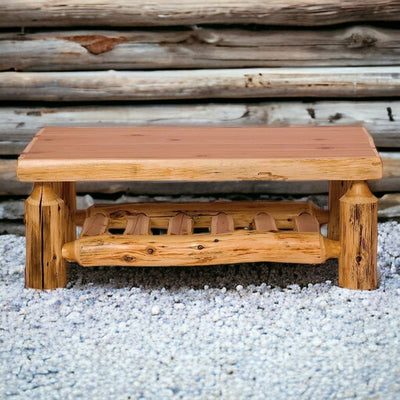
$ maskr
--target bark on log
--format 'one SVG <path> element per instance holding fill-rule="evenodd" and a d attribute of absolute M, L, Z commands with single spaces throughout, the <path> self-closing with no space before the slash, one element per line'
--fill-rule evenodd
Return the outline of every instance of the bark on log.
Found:
<path fill-rule="evenodd" d="M 297 195 L 301 194 L 322 193 L 328 193 L 328 182 L 313 181 L 285 182 L 262 181 L 254 182 L 246 181 L 242 182 L 189 182 L 185 183 L 179 182 L 81 182 L 77 184 L 77 193 L 104 193 L 111 194 L 121 192 L 133 194 L 164 195 L 194 194 L 201 195 L 213 193 L 233 193 L 250 194 L 254 193 L 287 194 Z M 374 192 L 400 192 L 400 152 L 391 153 L 381 152 L 380 154 L 383 159 L 384 167 L 384 179 L 376 181 L 370 181 L 369 185 Z M 32 189 L 31 183 L 18 182 L 16 176 L 16 160 L 0 160 L 0 196 L 28 195 Z"/>
<path fill-rule="evenodd" d="M 38 130 L 44 126 L 106 126 L 129 125 L 165 125 L 176 126 L 180 125 L 205 126 L 258 126 L 351 125 L 364 125 L 372 135 L 377 147 L 400 148 L 400 101 L 333 101 L 301 102 L 286 101 L 253 103 L 228 103 L 144 105 L 132 106 L 87 106 L 61 107 L 0 107 L 0 155 L 15 155 L 20 153 Z"/>
<path fill-rule="evenodd" d="M 373 97 L 398 96 L 400 89 L 400 67 L 317 68 L 284 68 L 280 69 L 268 68 L 236 69 L 148 71 L 56 72 L 43 73 L 39 72 L 4 72 L 0 74 L 0 101 L 114 101 L 178 99 L 287 97 L 353 97 Z"/>
<path fill-rule="evenodd" d="M 37 71 L 128 69 L 199 68 L 261 67 L 304 66 L 342 66 L 397 65 L 400 55 L 400 30 L 379 28 L 364 26 L 355 26 L 344 29 L 331 29 L 309 30 L 232 29 L 197 27 L 180 30 L 159 31 L 155 30 L 115 31 L 105 30 L 63 31 L 50 31 L 23 34 L 13 33 L 0 33 L 0 70 Z"/>
<path fill-rule="evenodd" d="M 186 25 L 210 23 L 232 24 L 245 23 L 276 25 L 297 25 L 301 26 L 335 24 L 353 21 L 376 21 L 380 20 L 393 21 L 399 20 L 400 10 L 400 2 L 396 0 L 366 0 L 362 2 L 354 0 L 333 1 L 329 0 L 310 0 L 306 2 L 298 0 L 286 1 L 261 2 L 257 0 L 249 0 L 245 2 L 235 2 L 223 0 L 204 1 L 200 3 L 196 0 L 151 1 L 145 0 L 139 0 L 132 2 L 121 0 L 95 2 L 91 0 L 70 1 L 50 0 L 7 0 L 0 3 L 0 27 L 26 26 L 151 26 Z"/>

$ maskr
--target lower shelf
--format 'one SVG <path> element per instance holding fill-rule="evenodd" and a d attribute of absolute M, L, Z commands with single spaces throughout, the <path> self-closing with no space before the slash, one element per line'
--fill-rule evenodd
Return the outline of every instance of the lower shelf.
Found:
<path fill-rule="evenodd" d="M 339 256 L 340 244 L 324 237 L 320 232 L 320 225 L 328 221 L 328 212 L 308 202 L 214 202 L 210 203 L 156 203 L 97 205 L 77 214 L 76 222 L 83 226 L 80 238 L 64 245 L 62 253 L 64 258 L 84 266 L 178 266 L 211 265 L 250 262 L 281 262 L 317 264 Z"/>
<path fill-rule="evenodd" d="M 288 231 L 260 233 L 242 229 L 227 234 L 165 235 L 113 235 L 107 234 L 84 237 L 65 244 L 62 251 L 63 257 L 69 261 L 76 262 L 83 266 L 185 266 L 226 264 L 263 261 L 318 264 L 339 256 L 340 248 L 339 242 L 328 239 L 319 233 L 298 232 Z"/>

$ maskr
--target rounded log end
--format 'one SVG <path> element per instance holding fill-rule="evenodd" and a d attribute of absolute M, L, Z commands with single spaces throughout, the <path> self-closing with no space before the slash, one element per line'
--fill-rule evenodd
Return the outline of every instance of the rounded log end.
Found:
<path fill-rule="evenodd" d="M 354 181 L 349 190 L 341 197 L 340 202 L 344 202 L 360 204 L 367 203 L 375 203 L 379 200 L 372 194 L 366 182 L 362 181 Z"/>
<path fill-rule="evenodd" d="M 63 245 L 62 250 L 62 257 L 68 261 L 71 262 L 79 262 L 77 256 L 78 252 L 77 251 L 76 245 L 77 247 L 77 242 L 75 241 L 71 241 L 73 242 L 69 242 Z"/>
<path fill-rule="evenodd" d="M 321 235 L 321 236 L 323 243 L 323 247 L 325 250 L 325 257 L 326 259 L 335 258 L 339 258 L 341 251 L 341 246 L 339 241 L 333 240 L 326 238 Z"/>

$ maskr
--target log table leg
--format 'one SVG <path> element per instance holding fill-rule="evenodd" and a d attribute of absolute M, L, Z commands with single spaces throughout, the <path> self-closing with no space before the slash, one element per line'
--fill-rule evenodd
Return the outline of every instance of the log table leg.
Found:
<path fill-rule="evenodd" d="M 66 263 L 62 256 L 62 247 L 66 241 L 76 239 L 75 228 L 73 222 L 73 216 L 75 200 L 74 185 L 69 183 L 35 183 L 32 193 L 25 203 L 26 245 L 26 257 L 25 284 L 26 288 L 45 289 L 53 289 L 66 286 Z M 68 201 L 70 208 L 66 205 Z M 59 196 L 64 196 L 65 200 Z"/>
<path fill-rule="evenodd" d="M 350 187 L 352 182 L 350 181 L 330 181 L 329 190 L 329 211 L 328 234 L 328 238 L 332 240 L 339 240 L 340 234 L 340 206 L 339 201 L 341 197 L 345 194 Z"/>
<path fill-rule="evenodd" d="M 377 286 L 377 270 L 376 266 L 377 260 L 377 199 L 370 191 L 365 181 L 356 181 L 340 200 L 340 233 L 341 253 L 339 259 L 339 286 L 346 288 L 353 289 L 374 290 Z"/>
<path fill-rule="evenodd" d="M 72 241 L 76 239 L 76 226 L 75 222 L 76 206 L 76 182 L 56 182 L 51 184 L 55 193 L 65 202 L 67 214 L 66 217 L 68 220 L 65 231 L 66 235 L 66 242 Z"/>

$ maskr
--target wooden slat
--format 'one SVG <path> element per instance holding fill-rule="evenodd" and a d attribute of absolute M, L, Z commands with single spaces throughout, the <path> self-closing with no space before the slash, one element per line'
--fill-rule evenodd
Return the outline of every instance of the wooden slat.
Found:
<path fill-rule="evenodd" d="M 300 232 L 319 232 L 320 228 L 318 220 L 312 215 L 308 213 L 304 212 L 298 216 L 296 216 L 294 220 L 295 222 L 295 231 Z"/>
<path fill-rule="evenodd" d="M 80 237 L 93 236 L 100 235 L 106 233 L 108 228 L 109 220 L 105 215 L 100 213 L 97 213 L 85 219 L 82 229 Z"/>
<path fill-rule="evenodd" d="M 221 212 L 211 218 L 211 225 L 210 230 L 211 234 L 220 234 L 229 233 L 234 231 L 234 221 L 231 215 Z"/>
<path fill-rule="evenodd" d="M 264 212 L 259 212 L 254 218 L 252 224 L 252 229 L 253 229 L 258 232 L 277 232 L 278 230 L 276 223 L 273 217 L 269 214 Z"/>
<path fill-rule="evenodd" d="M 209 265 L 264 261 L 279 262 L 314 263 L 323 263 L 327 258 L 338 257 L 340 250 L 339 242 L 329 240 L 316 233 L 282 232 L 257 233 L 252 231 L 241 230 L 226 234 L 203 234 L 174 236 L 170 235 L 155 235 L 150 238 L 143 235 L 128 237 L 123 235 L 113 236 L 86 237 L 66 244 L 63 248 L 63 256 L 70 261 L 75 261 L 84 266 L 111 265 L 136 266 L 178 266 Z"/>
<path fill-rule="evenodd" d="M 103 70 L 112 69 L 116 70 L 182 68 L 207 68 L 309 66 L 344 66 L 397 65 L 400 54 L 400 30 L 367 26 L 354 26 L 347 28 L 333 29 L 303 30 L 246 29 L 209 28 L 194 26 L 186 29 L 172 30 L 88 30 L 29 32 L 22 35 L 18 32 L 0 33 L 0 70 L 32 71 Z"/>
<path fill-rule="evenodd" d="M 9 101 L 93 101 L 181 99 L 238 98 L 258 98 L 341 97 L 359 98 L 364 97 L 396 97 L 400 89 L 400 66 L 391 67 L 307 68 L 262 68 L 152 71 L 110 71 L 70 72 L 1 72 L 0 77 L 0 100 Z"/>
<path fill-rule="evenodd" d="M 205 0 L 200 4 L 195 0 L 154 1 L 138 0 L 131 2 L 124 0 L 108 0 L 96 2 L 89 0 L 69 2 L 58 0 L 5 0 L 0 3 L 0 27 L 31 26 L 157 26 L 207 24 L 233 24 L 296 25 L 304 26 L 337 24 L 355 21 L 369 21 L 373 20 L 396 21 L 400 12 L 400 6 L 397 0 L 370 0 L 361 2 L 354 0 L 341 1 L 325 0 L 310 0 L 306 1 L 294 0 L 267 2 L 261 2 L 257 0 L 249 0 L 245 2 L 235 2 L 223 0 Z"/>
<path fill-rule="evenodd" d="M 150 220 L 148 216 L 146 214 L 141 213 L 131 216 L 126 217 L 126 225 L 124 233 L 124 235 L 140 235 L 151 234 L 150 224 Z"/>
<path fill-rule="evenodd" d="M 170 219 L 174 217 L 177 213 L 182 212 L 192 217 L 195 228 L 210 228 L 212 217 L 217 215 L 221 212 L 227 214 L 233 218 L 234 224 L 237 228 L 242 228 L 249 227 L 254 217 L 260 210 L 264 210 L 274 217 L 279 228 L 284 229 L 293 229 L 293 218 L 303 212 L 308 212 L 318 218 L 321 223 L 326 223 L 328 220 L 328 212 L 317 207 L 309 202 L 294 202 L 282 201 L 278 202 L 250 201 L 228 202 L 172 202 L 142 203 L 94 205 L 87 210 L 87 215 L 94 215 L 99 212 L 110 218 L 110 228 L 120 229 L 126 225 L 126 220 L 130 215 L 140 213 L 146 213 L 151 219 L 152 223 L 152 227 L 160 229 L 167 229 Z"/>
<path fill-rule="evenodd" d="M 188 215 L 184 213 L 179 213 L 173 217 L 169 219 L 168 229 L 167 233 L 170 235 L 188 235 L 193 233 L 193 219 Z"/>

